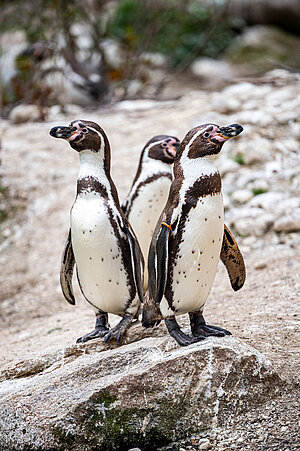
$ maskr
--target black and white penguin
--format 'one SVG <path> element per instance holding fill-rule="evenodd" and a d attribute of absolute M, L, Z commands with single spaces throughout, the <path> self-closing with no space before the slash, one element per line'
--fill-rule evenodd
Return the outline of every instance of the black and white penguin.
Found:
<path fill-rule="evenodd" d="M 144 292 L 146 292 L 148 285 L 148 272 L 147 257 L 151 241 L 155 227 L 168 198 L 170 188 L 173 178 L 173 165 L 180 142 L 178 138 L 167 135 L 157 135 L 147 142 L 141 154 L 137 172 L 128 195 L 124 200 L 121 206 L 129 221 L 138 239 L 145 260 L 144 283 Z M 229 242 L 229 235 L 232 243 L 234 239 L 227 227 L 224 224 L 224 236 L 223 240 L 224 244 Z M 241 266 L 244 265 L 241 253 L 239 259 L 239 272 L 241 272 Z M 221 252 L 221 259 L 229 264 L 229 260 L 224 258 L 225 252 Z M 228 275 L 232 277 L 232 270 Z M 230 260 L 231 267 L 234 261 Z"/>
<path fill-rule="evenodd" d="M 172 181 L 172 167 L 180 142 L 178 138 L 166 135 L 157 135 L 148 141 L 142 151 L 137 171 L 132 186 L 128 195 L 122 203 L 122 208 L 136 234 L 145 260 L 144 287 L 145 292 L 147 288 L 148 278 L 147 265 L 146 260 L 152 236 L 157 222 L 167 200 L 170 186 Z"/>
<path fill-rule="evenodd" d="M 80 161 L 80 167 L 77 180 L 77 195 L 70 214 L 70 231 L 63 254 L 60 278 L 63 293 L 67 301 L 74 305 L 75 301 L 72 286 L 73 268 L 76 262 L 78 282 L 85 298 L 94 309 L 96 316 L 95 330 L 78 339 L 77 342 L 83 342 L 103 336 L 105 341 L 115 338 L 119 342 L 139 309 L 143 294 L 143 259 L 138 242 L 120 206 L 117 191 L 110 174 L 110 146 L 106 134 L 98 124 L 90 121 L 76 120 L 67 127 L 60 126 L 52 128 L 50 132 L 51 136 L 67 140 L 73 149 L 79 153 Z M 113 313 L 122 317 L 120 323 L 109 331 L 108 313 Z"/>
<path fill-rule="evenodd" d="M 245 268 L 243 258 L 233 237 L 227 227 L 224 228 L 224 217 L 220 175 L 213 161 L 221 149 L 225 141 L 241 133 L 243 129 L 238 123 L 225 127 L 220 127 L 214 124 L 204 124 L 189 131 L 180 146 L 174 164 L 174 177 L 167 202 L 158 222 L 151 242 L 148 259 L 149 285 L 149 298 L 145 300 L 143 307 L 143 326 L 148 327 L 153 326 L 157 320 L 164 318 L 168 331 L 180 345 L 188 345 L 210 336 L 223 336 L 231 333 L 224 329 L 206 324 L 202 312 L 214 280 L 220 258 L 226 266 L 233 289 L 238 290 L 243 286 L 245 279 Z M 189 312 L 192 337 L 182 332 L 174 316 Z"/>

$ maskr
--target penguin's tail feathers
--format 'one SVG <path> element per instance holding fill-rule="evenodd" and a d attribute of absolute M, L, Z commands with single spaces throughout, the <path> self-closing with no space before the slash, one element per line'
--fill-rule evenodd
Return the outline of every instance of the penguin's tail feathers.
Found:
<path fill-rule="evenodd" d="M 142 319 L 142 323 L 143 327 L 148 328 L 153 327 L 156 325 L 158 325 L 163 318 L 158 305 L 155 303 L 154 299 L 150 298 L 149 291 L 147 290 L 144 296 L 143 308 Z"/>

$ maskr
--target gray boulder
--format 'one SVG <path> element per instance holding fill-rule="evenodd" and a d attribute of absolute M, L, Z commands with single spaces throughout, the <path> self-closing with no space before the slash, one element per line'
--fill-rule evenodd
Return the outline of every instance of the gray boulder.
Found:
<path fill-rule="evenodd" d="M 125 450 L 136 447 L 146 450 L 152 450 L 183 437 L 187 434 L 215 427 L 225 419 L 238 415 L 276 395 L 283 383 L 262 354 L 232 336 L 221 339 L 210 338 L 186 348 L 179 348 L 175 341 L 168 336 L 147 337 L 148 332 L 142 331 L 138 325 L 132 328 L 124 345 L 110 350 L 102 341 L 80 345 L 42 355 L 34 355 L 27 361 L 17 362 L 2 371 L 0 418 L 0 449 L 35 450 L 65 449 L 72 450 Z M 154 335 L 163 335 L 162 327 L 154 331 Z"/>

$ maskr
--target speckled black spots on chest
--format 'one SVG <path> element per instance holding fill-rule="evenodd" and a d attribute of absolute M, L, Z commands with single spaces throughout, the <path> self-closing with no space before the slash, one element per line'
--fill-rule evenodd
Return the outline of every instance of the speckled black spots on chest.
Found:
<path fill-rule="evenodd" d="M 171 282 L 172 274 L 171 274 L 174 263 L 178 257 L 179 246 L 182 241 L 182 238 L 187 225 L 189 214 L 191 209 L 196 207 L 199 200 L 203 197 L 210 195 L 220 194 L 221 190 L 221 178 L 219 173 L 215 172 L 214 174 L 202 176 L 194 182 L 193 186 L 188 189 L 185 194 L 176 235 L 170 237 L 169 244 L 169 250 L 170 254 L 169 259 L 169 263 L 170 273 L 169 282 Z M 207 222 L 207 217 L 203 219 Z"/>

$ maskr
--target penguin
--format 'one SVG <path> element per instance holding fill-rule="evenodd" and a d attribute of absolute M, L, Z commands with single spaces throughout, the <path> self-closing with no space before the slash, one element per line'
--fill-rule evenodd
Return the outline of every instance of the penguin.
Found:
<path fill-rule="evenodd" d="M 228 272 L 232 288 L 236 291 L 242 287 L 245 281 L 245 268 L 243 258 L 235 240 L 228 228 L 224 224 L 224 213 L 221 189 L 221 177 L 215 165 L 214 160 L 227 140 L 240 134 L 244 128 L 237 123 L 224 128 L 210 123 L 193 128 L 188 132 L 181 144 L 174 163 L 174 177 L 167 202 L 156 226 L 150 246 L 148 258 L 149 295 L 144 301 L 142 323 L 144 327 L 151 327 L 158 321 L 164 319 L 168 332 L 182 347 L 204 339 L 209 336 L 221 336 L 230 335 L 229 331 L 219 327 L 206 324 L 203 315 L 203 309 L 215 277 L 219 259 L 224 263 Z M 185 334 L 180 328 L 174 316 L 189 313 L 192 336 Z"/>
<path fill-rule="evenodd" d="M 169 191 L 173 178 L 173 165 L 177 151 L 180 145 L 180 140 L 176 137 L 165 135 L 157 135 L 148 141 L 142 151 L 137 171 L 129 193 L 122 203 L 121 207 L 128 219 L 138 239 L 143 255 L 145 261 L 144 280 L 144 293 L 147 298 L 148 277 L 147 256 L 154 230 L 157 222 L 168 198 Z M 232 266 L 234 262 L 224 257 L 226 249 L 238 248 L 234 238 L 226 225 L 224 225 L 224 252 L 221 252 L 221 260 Z M 245 266 L 243 261 L 243 257 L 239 253 L 239 272 L 244 271 Z M 233 279 L 233 283 L 236 283 L 236 279 L 232 277 L 233 269 L 229 273 L 229 277 Z M 230 246 L 228 244 L 230 241 L 235 244 Z"/>
<path fill-rule="evenodd" d="M 95 330 L 77 339 L 78 344 L 92 339 L 104 337 L 105 342 L 115 338 L 119 343 L 138 311 L 143 298 L 143 257 L 137 240 L 120 206 L 117 191 L 110 174 L 110 147 L 108 139 L 103 129 L 96 123 L 84 120 L 75 120 L 68 126 L 58 126 L 51 129 L 50 135 L 57 138 L 62 138 L 69 142 L 70 146 L 79 153 L 80 165 L 77 181 L 77 195 L 70 213 L 70 229 L 63 253 L 60 277 L 61 286 L 64 297 L 73 306 L 75 302 L 72 285 L 73 268 L 76 263 L 78 282 L 84 297 L 94 310 L 96 317 Z M 121 321 L 113 328 L 109 329 L 108 318 L 108 313 L 113 313 L 122 317 Z"/>
<path fill-rule="evenodd" d="M 170 186 L 172 181 L 172 167 L 180 142 L 178 138 L 166 135 L 157 135 L 148 141 L 142 151 L 139 162 L 138 168 L 129 193 L 122 203 L 122 209 L 127 217 L 136 235 L 142 251 L 145 260 L 144 283 L 144 292 L 146 291 L 148 282 L 148 276 L 146 259 L 154 230 L 159 217 L 167 200 Z"/>

